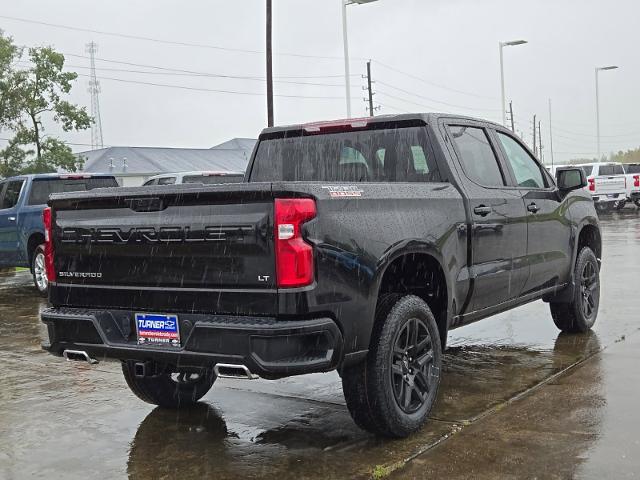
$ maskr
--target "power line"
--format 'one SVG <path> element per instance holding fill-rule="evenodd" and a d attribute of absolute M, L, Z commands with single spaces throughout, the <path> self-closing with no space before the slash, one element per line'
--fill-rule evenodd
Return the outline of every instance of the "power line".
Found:
<path fill-rule="evenodd" d="M 584 137 L 597 138 L 597 135 L 590 134 L 578 132 L 575 132 L 561 128 L 555 128 L 555 129 L 564 133 L 571 136 L 577 136 Z M 600 135 L 601 137 L 606 138 L 612 138 L 629 137 L 631 136 L 636 137 L 640 136 L 640 132 L 627 132 L 629 133 L 624 133 L 612 135 Z"/>
<path fill-rule="evenodd" d="M 259 50 L 232 48 L 208 44 L 187 42 L 168 40 L 142 36 L 105 31 L 73 26 L 40 21 L 3 15 L 0 15 L 2 19 L 62 29 L 109 36 L 131 39 L 177 46 L 210 49 L 221 51 L 239 53 L 258 54 L 263 55 L 266 51 Z M 273 55 L 303 58 L 338 60 L 343 60 L 343 56 L 324 56 L 281 52 Z"/>
<path fill-rule="evenodd" d="M 104 59 L 95 57 L 95 60 L 98 61 L 152 69 L 161 70 L 161 72 L 103 67 L 96 67 L 96 70 L 157 75 L 186 76 L 220 78 L 259 81 L 263 82 L 267 79 L 265 77 L 222 74 L 184 70 L 168 67 L 135 63 L 131 62 Z M 274 76 L 274 79 L 311 79 L 334 78 L 343 78 L 345 75 L 339 75 L 295 76 Z M 344 87 L 344 84 L 334 84 L 290 81 L 278 80 L 279 83 L 285 83 L 318 86 L 337 86 Z M 67 53 L 63 53 L 65 56 L 76 57 L 84 59 L 91 59 L 87 56 Z M 70 68 L 77 68 L 88 69 L 88 66 L 66 64 L 65 67 Z M 28 65 L 29 61 L 17 61 L 23 65 Z"/>
<path fill-rule="evenodd" d="M 384 91 L 377 89 L 377 93 L 386 97 L 403 102 L 417 106 L 432 111 L 436 111 L 440 110 L 440 107 L 434 107 L 434 106 L 416 102 L 409 100 L 405 98 L 399 97 Z M 463 110 L 466 108 L 464 107 L 457 107 Z"/>
<path fill-rule="evenodd" d="M 465 91 L 459 90 L 449 87 L 435 83 L 407 72 L 401 70 L 381 62 L 377 60 L 372 61 L 385 68 L 413 79 L 435 87 L 461 94 L 473 97 L 494 100 L 498 100 L 498 97 L 487 96 Z"/>
<path fill-rule="evenodd" d="M 495 112 L 500 110 L 496 109 L 476 108 L 466 106 L 453 104 L 441 101 L 428 97 L 403 89 L 379 80 L 377 80 L 377 84 L 378 83 L 406 94 L 408 94 L 416 97 L 422 99 L 436 103 L 455 108 L 459 108 L 467 110 L 484 111 L 490 111 Z"/>
<path fill-rule="evenodd" d="M 265 96 L 265 93 L 255 92 L 247 92 L 231 90 L 193 87 L 183 85 L 167 84 L 151 82 L 140 81 L 110 77 L 101 76 L 100 79 L 110 81 L 151 86 L 180 89 L 187 90 L 239 95 L 256 96 Z M 317 99 L 344 100 L 344 96 L 315 96 L 297 95 L 275 94 L 274 97 L 287 98 Z M 76 74 L 85 77 L 91 77 L 87 74 Z"/>
<path fill-rule="evenodd" d="M 177 76 L 213 78 L 218 78 L 215 76 L 204 74 L 187 73 L 171 72 L 158 72 L 141 70 L 137 70 L 114 68 L 96 67 L 96 71 L 101 71 L 138 74 L 144 74 L 166 76 Z M 336 87 L 344 88 L 344 84 L 336 84 L 316 82 L 306 82 L 283 80 L 274 80 L 274 83 L 309 86 Z M 66 64 L 64 68 L 77 69 L 90 69 L 91 67 L 79 65 Z M 238 77 L 237 79 L 263 82 L 266 80 L 259 78 L 244 78 Z M 358 87 L 355 84 L 353 88 Z"/>
<path fill-rule="evenodd" d="M 149 64 L 143 64 L 119 60 L 100 58 L 96 57 L 96 61 L 151 69 L 202 76 L 236 79 L 258 80 L 265 81 L 267 77 L 261 76 L 240 75 L 222 74 L 174 68 Z M 283 79 L 300 79 L 323 78 L 343 78 L 344 75 L 336 75 L 299 76 L 274 76 L 274 78 Z M 74 57 L 88 59 L 88 56 L 62 52 L 66 56 Z M 358 76 L 354 74 L 353 76 Z"/>
<path fill-rule="evenodd" d="M 82 146 L 93 147 L 93 145 L 92 144 L 84 143 L 77 143 L 65 141 L 62 142 L 65 143 L 65 144 L 75 146 Z M 9 142 L 13 139 L 8 138 L 0 137 L 0 141 L 5 141 Z M 105 147 L 109 147 L 108 144 L 107 146 L 103 146 Z"/>

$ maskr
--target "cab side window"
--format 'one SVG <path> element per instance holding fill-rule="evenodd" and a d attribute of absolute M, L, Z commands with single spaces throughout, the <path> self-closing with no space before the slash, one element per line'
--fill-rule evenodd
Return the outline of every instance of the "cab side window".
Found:
<path fill-rule="evenodd" d="M 478 127 L 460 126 L 448 126 L 454 142 L 458 150 L 461 163 L 466 176 L 474 182 L 482 186 L 495 187 L 500 187 L 505 186 L 505 182 L 504 177 L 499 166 L 498 161 L 484 129 Z"/>
<path fill-rule="evenodd" d="M 25 180 L 17 180 L 8 182 L 2 196 L 2 200 L 0 204 L 0 209 L 8 209 L 12 208 L 17 204 L 24 181 Z"/>
<path fill-rule="evenodd" d="M 501 132 L 496 132 L 498 138 L 505 152 L 507 159 L 513 170 L 518 186 L 528 188 L 545 188 L 548 186 L 545 181 L 545 178 L 539 165 L 519 143 L 511 137 Z"/>

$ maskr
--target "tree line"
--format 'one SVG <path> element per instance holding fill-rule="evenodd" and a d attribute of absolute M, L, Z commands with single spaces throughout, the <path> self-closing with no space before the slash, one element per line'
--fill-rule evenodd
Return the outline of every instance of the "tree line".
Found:
<path fill-rule="evenodd" d="M 6 146 L 0 150 L 0 178 L 19 174 L 55 172 L 59 169 L 74 171 L 81 167 L 76 156 L 65 142 L 54 136 L 48 135 L 46 127 L 57 125 L 65 132 L 89 129 L 93 120 L 84 107 L 76 105 L 67 100 L 78 74 L 64 70 L 65 57 L 50 47 L 40 47 L 26 48 L 16 45 L 11 37 L 7 36 L 0 29 L 0 138 L 6 141 Z"/>

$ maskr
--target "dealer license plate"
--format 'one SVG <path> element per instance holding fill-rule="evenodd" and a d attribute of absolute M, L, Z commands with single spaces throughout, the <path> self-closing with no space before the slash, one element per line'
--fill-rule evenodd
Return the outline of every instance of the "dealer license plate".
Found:
<path fill-rule="evenodd" d="M 180 339 L 178 317 L 173 314 L 162 314 L 136 313 L 135 318 L 137 333 L 138 344 L 143 345 L 165 345 L 173 347 L 180 347 Z"/>

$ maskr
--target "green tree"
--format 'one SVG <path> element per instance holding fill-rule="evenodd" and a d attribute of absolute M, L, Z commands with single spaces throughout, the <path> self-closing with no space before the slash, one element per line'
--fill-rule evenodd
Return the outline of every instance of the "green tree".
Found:
<path fill-rule="evenodd" d="M 0 106 L 0 126 L 4 124 L 13 134 L 9 143 L 0 153 L 0 175 L 5 176 L 18 173 L 42 173 L 55 171 L 59 168 L 70 171 L 76 171 L 79 165 L 78 160 L 69 147 L 62 141 L 46 134 L 45 125 L 58 124 L 64 132 L 83 130 L 91 126 L 92 120 L 85 108 L 72 104 L 66 99 L 77 77 L 76 73 L 64 71 L 64 56 L 49 47 L 30 48 L 27 55 L 28 67 L 23 69 L 15 69 L 15 60 L 23 58 L 23 52 L 16 48 L 10 38 L 0 35 L 0 66 L 3 70 L 0 78 L 12 79 L 0 85 L 0 94 L 5 104 Z"/>

